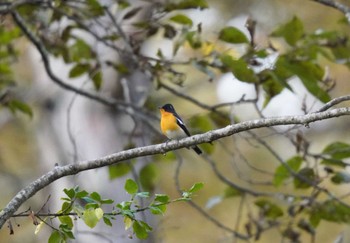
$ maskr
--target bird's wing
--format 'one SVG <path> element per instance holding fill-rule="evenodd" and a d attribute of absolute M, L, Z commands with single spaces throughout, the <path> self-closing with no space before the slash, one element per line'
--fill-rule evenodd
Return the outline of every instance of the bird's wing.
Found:
<path fill-rule="evenodd" d="M 187 136 L 191 136 L 189 132 L 184 123 L 178 114 L 175 113 L 174 115 L 175 115 L 177 122 L 177 123 L 182 129 L 186 134 Z"/>

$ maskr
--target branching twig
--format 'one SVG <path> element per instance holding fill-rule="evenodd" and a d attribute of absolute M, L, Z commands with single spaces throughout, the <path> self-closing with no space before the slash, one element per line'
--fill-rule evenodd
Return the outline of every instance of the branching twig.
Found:
<path fill-rule="evenodd" d="M 207 219 L 213 223 L 220 228 L 231 233 L 232 234 L 236 237 L 240 239 L 245 239 L 246 241 L 249 237 L 250 236 L 244 235 L 226 226 L 219 221 L 215 218 L 209 214 L 202 208 L 194 202 L 192 201 L 188 201 L 188 204 L 192 206 L 195 209 L 202 215 Z M 175 183 L 177 191 L 181 194 L 182 193 L 180 183 L 179 177 L 180 173 L 181 166 L 183 162 L 182 158 L 180 157 L 178 157 L 178 164 L 176 168 L 174 179 L 175 179 Z"/>
<path fill-rule="evenodd" d="M 185 94 L 182 92 L 180 92 L 173 88 L 163 83 L 160 83 L 159 85 L 160 87 L 165 89 L 175 95 L 189 101 L 197 106 L 207 110 L 213 110 L 211 106 L 205 104 L 195 99 L 191 96 L 189 96 Z"/>
<path fill-rule="evenodd" d="M 147 119 L 143 117 L 144 112 L 141 108 L 129 103 L 123 101 L 105 97 L 90 93 L 82 89 L 77 88 L 66 83 L 54 74 L 52 69 L 50 65 L 49 55 L 45 47 L 41 41 L 31 32 L 20 15 L 16 11 L 12 11 L 11 13 L 14 20 L 18 26 L 23 32 L 27 37 L 34 45 L 39 52 L 43 61 L 44 66 L 47 73 L 50 78 L 57 84 L 61 87 L 69 91 L 71 91 L 82 96 L 93 100 L 103 104 L 109 106 L 119 109 L 132 116 L 136 116 L 147 124 L 149 123 L 148 118 L 157 118 L 153 115 L 147 114 Z"/>
<path fill-rule="evenodd" d="M 40 54 L 46 71 L 49 77 L 57 84 L 61 87 L 65 89 L 76 93 L 83 96 L 99 102 L 106 105 L 112 106 L 117 105 L 121 105 L 126 106 L 126 104 L 122 104 L 122 102 L 117 101 L 96 95 L 70 85 L 64 82 L 54 74 L 51 68 L 48 53 L 46 49 L 39 39 L 29 30 L 21 16 L 15 11 L 12 11 L 11 13 L 14 20 L 18 26 L 23 32 L 31 42 L 36 47 Z"/>
<path fill-rule="evenodd" d="M 120 110 L 131 116 L 135 116 L 148 126 L 150 129 L 154 129 L 150 122 L 150 118 L 153 119 L 157 119 L 157 117 L 153 114 L 145 111 L 141 108 L 131 103 L 126 102 L 93 94 L 82 89 L 77 88 L 66 83 L 54 74 L 51 68 L 50 64 L 49 55 L 45 47 L 41 41 L 29 30 L 21 16 L 15 11 L 12 11 L 11 13 L 15 22 L 27 37 L 34 45 L 40 53 L 46 71 L 49 77 L 57 84 L 61 87 L 69 91 L 75 92 L 75 93 L 103 104 Z"/>
<path fill-rule="evenodd" d="M 255 135 L 255 139 L 262 145 L 279 161 L 287 170 L 293 177 L 298 179 L 305 183 L 306 183 L 314 188 L 315 190 L 320 191 L 324 193 L 332 199 L 338 202 L 344 206 L 346 207 L 350 207 L 349 205 L 343 202 L 343 201 L 336 197 L 330 192 L 327 189 L 320 187 L 316 181 L 312 181 L 305 177 L 297 173 L 288 165 L 285 162 L 270 145 L 260 138 Z"/>
<path fill-rule="evenodd" d="M 350 101 L 350 95 L 345 95 L 347 96 L 343 96 L 335 98 L 325 104 L 324 106 L 317 110 L 317 112 L 321 112 L 325 111 L 334 106 L 342 102 L 346 101 Z"/>

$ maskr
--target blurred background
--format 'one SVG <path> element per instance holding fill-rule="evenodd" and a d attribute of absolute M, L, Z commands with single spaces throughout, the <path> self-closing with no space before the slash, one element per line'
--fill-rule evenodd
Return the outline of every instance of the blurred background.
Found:
<path fill-rule="evenodd" d="M 236 102 L 242 99 L 255 99 L 257 94 L 254 85 L 238 81 L 230 72 L 215 73 L 213 79 L 189 65 L 179 65 L 176 70 L 186 74 L 182 85 L 167 82 L 168 77 L 161 77 L 140 71 L 137 67 L 132 73 L 122 75 L 109 65 L 102 65 L 103 82 L 98 94 L 132 103 L 136 107 L 147 107 L 149 125 L 142 119 L 137 119 L 122 111 L 108 107 L 64 89 L 53 83 L 43 67 L 42 58 L 32 44 L 24 37 L 15 42 L 19 52 L 17 61 L 12 64 L 16 85 L 11 91 L 33 109 L 33 118 L 18 112 L 14 115 L 7 109 L 0 109 L 0 182 L 2 186 L 0 201 L 3 208 L 21 188 L 51 169 L 57 164 L 61 165 L 98 158 L 128 148 L 164 142 L 166 138 L 159 133 L 158 107 L 171 102 L 194 134 L 219 127 L 206 120 L 210 112 L 194 102 L 189 97 L 203 104 L 212 105 L 229 102 Z M 227 196 L 227 186 L 217 176 L 207 158 L 198 157 L 192 150 L 182 149 L 165 155 L 141 158 L 130 162 L 133 166 L 127 168 L 125 173 L 115 174 L 113 168 L 103 168 L 60 179 L 37 194 L 21 207 L 20 212 L 30 209 L 36 211 L 44 205 L 44 211 L 55 212 L 60 209 L 63 188 L 80 187 L 90 192 L 97 191 L 105 198 L 111 198 L 117 202 L 130 199 L 123 189 L 126 178 L 138 179 L 138 174 L 151 164 L 151 174 L 148 187 L 153 193 L 167 193 L 172 199 L 181 196 L 175 185 L 178 180 L 181 189 L 187 189 L 197 182 L 203 182 L 205 187 L 194 196 L 195 204 L 217 220 L 213 221 L 185 202 L 171 203 L 164 216 L 141 215 L 154 229 L 147 242 L 244 242 L 222 227 L 218 226 L 217 222 L 229 228 L 245 232 L 246 222 L 258 210 L 241 205 L 254 204 L 255 198 L 251 196 L 235 197 Z M 245 24 L 250 17 L 256 21 L 255 43 L 259 46 L 267 46 L 271 44 L 281 51 L 286 47 L 282 41 L 269 39 L 269 34 L 280 26 L 296 16 L 302 21 L 306 32 L 321 30 L 339 30 L 349 34 L 349 24 L 338 24 L 345 17 L 339 11 L 312 1 L 295 0 L 291 1 L 275 0 L 256 1 L 252 0 L 208 0 L 209 9 L 194 9 L 182 11 L 194 21 L 193 26 L 200 24 L 204 38 L 213 40 L 223 26 L 235 26 L 249 37 Z M 271 175 L 279 164 L 274 157 L 252 138 L 252 134 L 237 134 L 208 145 L 201 146 L 223 175 L 239 185 L 259 191 L 276 192 L 276 188 L 271 186 Z M 230 123 L 262 117 L 304 114 L 303 105 L 310 111 L 315 111 L 323 104 L 312 96 L 298 79 L 294 78 L 289 83 L 294 92 L 286 89 L 263 108 L 264 97 L 260 93 L 256 103 L 244 102 L 230 106 L 226 109 L 231 118 Z M 311 151 L 321 151 L 331 140 L 349 142 L 349 123 L 345 117 L 294 129 L 291 134 L 301 133 L 308 140 Z M 174 58 L 174 41 L 164 38 L 164 34 L 159 31 L 152 35 L 134 37 L 143 56 L 158 58 L 160 50 L 165 59 L 177 62 L 198 55 L 188 46 L 182 46 Z M 121 216 L 110 228 L 101 223 L 92 230 L 77 221 L 74 242 L 136 242 L 140 241 L 129 231 L 125 231 Z M 45 242 L 51 233 L 51 228 L 44 226 L 38 234 L 34 234 L 35 227 L 29 218 L 17 218 L 12 220 L 15 235 L 10 235 L 5 226 L 0 232 L 1 242 Z M 284 160 L 297 153 L 285 133 L 290 127 L 255 131 L 257 135 L 272 146 Z M 329 94 L 333 97 L 349 94 L 349 70 L 346 66 L 321 60 L 336 84 Z M 51 68 L 58 77 L 68 83 L 82 89 L 93 90 L 94 86 L 86 75 L 75 78 L 69 77 L 72 64 L 67 64 L 60 58 L 51 57 Z M 347 226 L 322 222 L 317 230 L 316 242 L 335 242 L 340 236 L 346 238 Z M 130 57 L 120 56 L 103 46 L 96 44 L 100 60 L 111 60 L 124 59 L 123 63 L 128 63 Z M 273 227 L 259 238 L 256 242 L 283 242 L 280 227 Z M 241 46 L 229 47 L 220 41 L 213 41 L 215 47 L 208 45 L 200 49 L 203 53 L 212 48 L 224 50 L 230 48 L 238 57 L 245 49 Z M 132 18 L 148 19 L 152 12 L 149 2 L 130 1 L 132 5 L 141 6 L 143 12 Z M 306 234 L 301 237 L 301 242 L 312 242 L 311 236 Z M 11 17 L 6 17 L 0 25 L 12 25 Z M 86 42 L 93 44 L 91 37 L 78 33 Z M 132 29 L 125 20 L 124 29 L 126 33 Z M 333 189 L 346 193 L 346 186 Z M 286 185 L 286 191 L 293 192 L 293 188 Z M 350 6 L 350 0 L 341 2 Z M 129 48 L 124 42 L 122 48 Z M 51 28 L 62 27 L 66 23 Z M 158 79 L 165 82 L 160 84 Z"/>

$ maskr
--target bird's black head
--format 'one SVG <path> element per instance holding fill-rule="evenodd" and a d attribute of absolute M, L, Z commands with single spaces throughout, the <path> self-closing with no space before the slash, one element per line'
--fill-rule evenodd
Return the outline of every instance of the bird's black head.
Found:
<path fill-rule="evenodd" d="M 160 108 L 163 109 L 168 112 L 175 113 L 175 109 L 174 109 L 173 105 L 169 104 L 166 104 Z"/>

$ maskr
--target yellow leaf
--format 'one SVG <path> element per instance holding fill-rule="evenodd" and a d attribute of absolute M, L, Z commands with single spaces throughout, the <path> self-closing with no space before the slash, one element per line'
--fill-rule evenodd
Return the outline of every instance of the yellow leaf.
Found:
<path fill-rule="evenodd" d="M 204 56 L 210 55 L 215 48 L 215 45 L 212 43 L 210 42 L 206 42 L 202 45 L 201 50 Z"/>
<path fill-rule="evenodd" d="M 102 208 L 96 208 L 95 210 L 95 214 L 99 221 L 102 217 L 103 217 L 104 213 Z"/>
<path fill-rule="evenodd" d="M 46 218 L 43 220 L 36 226 L 34 234 L 37 235 L 42 228 L 46 219 Z"/>
<path fill-rule="evenodd" d="M 133 222 L 133 221 L 130 217 L 126 216 L 124 218 L 125 230 L 127 230 L 132 226 Z"/>

